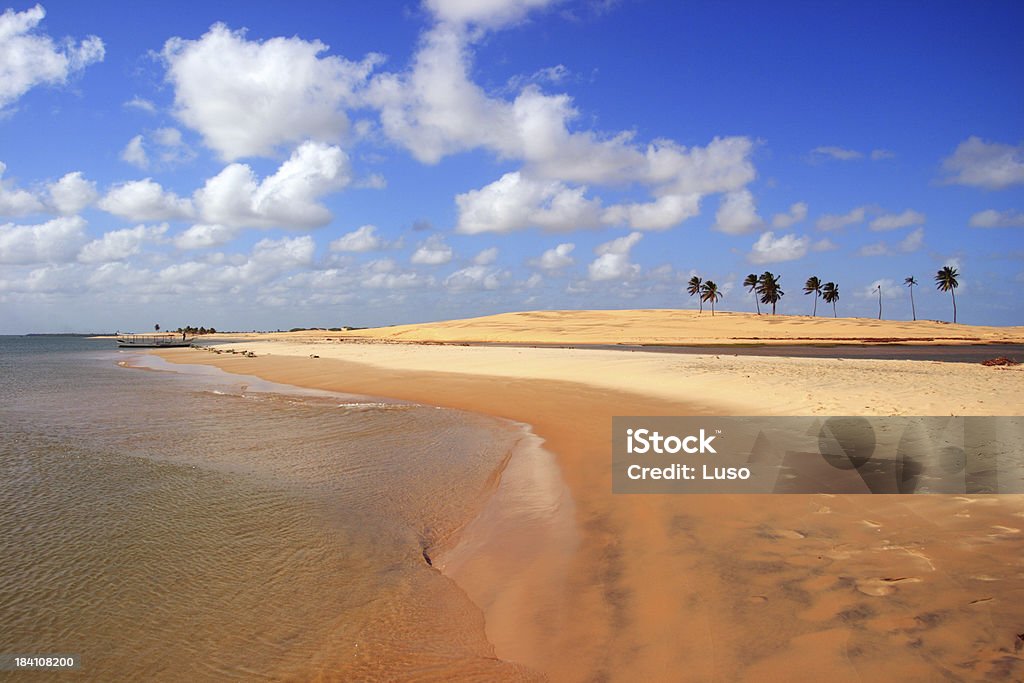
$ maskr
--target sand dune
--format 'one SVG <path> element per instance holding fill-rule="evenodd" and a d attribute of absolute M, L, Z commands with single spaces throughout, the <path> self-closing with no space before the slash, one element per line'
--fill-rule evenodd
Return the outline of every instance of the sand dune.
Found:
<path fill-rule="evenodd" d="M 879 342 L 953 344 L 973 343 L 1024 342 L 1024 327 L 986 327 L 921 320 L 914 322 L 850 318 L 768 315 L 719 311 L 714 315 L 686 310 L 593 310 L 589 311 L 538 311 L 509 313 L 477 318 L 343 332 L 291 333 L 292 337 L 336 337 L 398 341 L 443 342 L 493 342 L 583 344 L 719 344 L 866 343 Z"/>

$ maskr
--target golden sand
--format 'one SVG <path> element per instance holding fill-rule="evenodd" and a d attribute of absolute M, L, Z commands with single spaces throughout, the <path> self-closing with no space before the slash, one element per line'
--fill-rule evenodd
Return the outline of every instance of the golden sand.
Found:
<path fill-rule="evenodd" d="M 192 350 L 161 351 L 176 362 L 203 363 L 300 386 L 385 396 L 481 412 L 530 424 L 556 459 L 565 489 L 564 504 L 517 524 L 493 505 L 466 531 L 465 543 L 443 560 L 444 569 L 482 610 L 497 657 L 525 665 L 558 680 L 832 680 L 1021 677 L 1024 661 L 1014 647 L 1024 589 L 1024 496 L 628 496 L 611 494 L 610 441 L 613 415 L 755 415 L 1024 414 L 1024 370 L 916 361 L 847 360 L 659 354 L 619 351 L 342 343 L 333 332 L 288 339 L 246 342 L 223 347 L 254 352 L 256 357 Z M 882 337 L 942 338 L 946 341 L 1020 341 L 1022 328 L 979 328 L 919 322 L 866 327 L 878 321 L 832 321 L 735 314 L 703 317 L 672 310 L 512 314 L 470 321 L 360 332 L 361 338 L 588 343 L 697 340 L 678 332 L 705 323 L 701 339 L 839 337 L 861 340 Z M 510 468 L 506 478 L 524 480 Z"/>

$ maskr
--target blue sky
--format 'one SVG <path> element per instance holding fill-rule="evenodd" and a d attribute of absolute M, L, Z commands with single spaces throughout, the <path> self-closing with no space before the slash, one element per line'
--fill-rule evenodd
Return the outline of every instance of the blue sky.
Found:
<path fill-rule="evenodd" d="M 1016 2 L 960 3 L 708 3 L 520 0 L 427 0 L 422 3 L 15 3 L 0 19 L 0 333 L 150 328 L 192 324 L 237 329 L 386 324 L 550 308 L 694 308 L 684 284 L 693 274 L 716 281 L 726 294 L 720 308 L 750 312 L 754 302 L 740 285 L 747 274 L 770 270 L 783 278 L 782 314 L 808 314 L 813 302 L 799 291 L 810 274 L 840 284 L 839 315 L 874 317 L 881 283 L 885 318 L 910 319 L 905 277 L 915 275 L 918 317 L 949 320 L 951 303 L 931 282 L 937 269 L 948 264 L 960 269 L 959 320 L 976 324 L 1024 325 L 1024 45 L 1019 38 L 1024 6 Z"/>

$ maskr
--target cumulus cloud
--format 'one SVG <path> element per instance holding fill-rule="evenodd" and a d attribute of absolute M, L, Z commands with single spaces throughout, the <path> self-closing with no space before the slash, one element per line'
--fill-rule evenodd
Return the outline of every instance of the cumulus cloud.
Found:
<path fill-rule="evenodd" d="M 224 24 L 216 24 L 198 40 L 171 38 L 165 43 L 162 54 L 167 66 L 167 79 L 175 89 L 175 117 L 201 135 L 205 144 L 229 161 L 248 156 L 271 156 L 278 146 L 307 139 L 328 142 L 339 142 L 349 126 L 344 109 L 359 103 L 356 93 L 382 58 L 374 53 L 357 63 L 335 56 L 323 56 L 329 47 L 322 42 L 280 37 L 261 42 L 247 40 L 244 31 L 232 31 Z"/>
<path fill-rule="evenodd" d="M 122 104 L 125 108 L 134 109 L 151 114 L 155 114 L 157 110 L 156 107 L 152 101 L 136 96 Z"/>
<path fill-rule="evenodd" d="M 890 230 L 924 224 L 926 220 L 926 216 L 919 212 L 909 209 L 897 214 L 887 214 L 872 220 L 869 224 L 870 229 L 874 231 L 879 231 Z"/>
<path fill-rule="evenodd" d="M 64 84 L 70 76 L 103 59 L 104 47 L 102 40 L 95 36 L 89 36 L 80 42 L 68 39 L 57 45 L 51 37 L 37 32 L 36 28 L 46 15 L 42 5 L 38 5 L 19 13 L 10 8 L 0 15 L 0 111 L 12 104 L 30 89 L 41 84 L 55 85 Z"/>
<path fill-rule="evenodd" d="M 530 10 L 555 4 L 560 0 L 426 0 L 425 5 L 440 21 L 456 24 L 473 24 L 492 29 L 520 22 L 525 19 Z"/>
<path fill-rule="evenodd" d="M 757 215 L 755 201 L 748 189 L 725 193 L 716 214 L 716 222 L 713 229 L 729 234 L 746 234 L 760 229 L 763 225 L 763 220 Z"/>
<path fill-rule="evenodd" d="M 95 182 L 86 180 L 81 172 L 73 172 L 65 175 L 56 182 L 49 185 L 47 189 L 50 204 L 56 212 L 62 215 L 69 215 L 76 214 L 96 201 L 98 195 Z"/>
<path fill-rule="evenodd" d="M 779 213 L 774 215 L 772 219 L 772 227 L 778 229 L 783 229 L 788 228 L 806 219 L 808 211 L 808 205 L 804 202 L 798 202 L 791 205 L 787 213 Z"/>
<path fill-rule="evenodd" d="M 1013 185 L 1024 184 L 1024 144 L 1011 145 L 985 141 L 978 137 L 972 136 L 959 144 L 952 155 L 943 160 L 943 169 L 946 174 L 945 183 L 979 187 L 990 190 L 1004 189 Z"/>
<path fill-rule="evenodd" d="M 80 216 L 56 218 L 39 225 L 22 225 L 6 224 L 0 225 L 0 263 L 11 264 L 64 263 L 73 261 L 79 249 L 86 239 L 84 229 L 87 223 Z"/>
<path fill-rule="evenodd" d="M 7 167 L 4 163 L 0 161 L 0 216 L 22 216 L 40 211 L 44 208 L 42 202 L 31 192 L 13 187 L 2 178 Z"/>
<path fill-rule="evenodd" d="M 99 208 L 112 214 L 135 221 L 153 221 L 187 219 L 195 214 L 192 202 L 187 198 L 182 198 L 172 192 L 166 190 L 158 183 L 148 178 L 142 180 L 125 182 L 114 186 L 98 203 Z"/>
<path fill-rule="evenodd" d="M 884 149 L 875 149 L 871 151 L 870 156 L 871 160 L 876 161 L 884 160 L 893 158 L 896 156 L 895 153 L 890 150 Z"/>
<path fill-rule="evenodd" d="M 828 231 L 835 231 L 847 226 L 861 223 L 865 220 L 866 212 L 868 207 L 863 206 L 856 208 L 845 214 L 839 215 L 827 214 L 823 215 L 817 220 L 816 224 L 817 230 Z"/>
<path fill-rule="evenodd" d="M 499 180 L 478 190 L 474 190 L 455 196 L 459 214 L 456 230 L 461 233 L 472 234 L 487 232 L 505 233 L 530 227 L 537 227 L 550 231 L 567 231 L 601 225 L 600 202 L 585 197 L 586 187 L 570 188 L 558 181 L 540 181 L 529 179 L 519 172 L 506 173 Z"/>
<path fill-rule="evenodd" d="M 595 248 L 595 252 L 598 256 L 588 267 L 588 274 L 591 281 L 627 280 L 639 274 L 641 266 L 631 263 L 629 259 L 631 250 L 642 238 L 643 234 L 639 232 L 633 232 L 627 235 L 599 245 Z"/>
<path fill-rule="evenodd" d="M 492 267 L 477 264 L 455 271 L 444 280 L 444 286 L 449 290 L 454 292 L 475 291 L 489 291 L 499 289 L 506 274 Z"/>
<path fill-rule="evenodd" d="M 254 172 L 248 165 L 239 163 L 230 164 L 195 193 L 195 203 L 204 222 L 232 227 L 261 227 L 307 228 L 323 226 L 332 219 L 331 212 L 317 201 L 321 196 L 345 187 L 351 180 L 347 155 L 338 147 L 310 141 L 299 146 L 274 174 L 258 182 Z"/>
<path fill-rule="evenodd" d="M 195 224 L 174 238 L 174 245 L 180 249 L 199 249 L 222 245 L 228 243 L 237 236 L 239 229 L 217 224 Z"/>
<path fill-rule="evenodd" d="M 892 246 L 887 243 L 883 242 L 874 243 L 863 246 L 857 253 L 862 256 L 877 256 L 892 255 L 896 253 L 911 253 L 918 250 L 922 247 L 925 232 L 923 227 L 919 227 L 907 234 L 905 238 Z"/>
<path fill-rule="evenodd" d="M 367 224 L 360 227 L 354 231 L 350 232 L 331 242 L 328 248 L 333 252 L 366 252 L 380 250 L 386 248 L 387 244 L 377 233 L 377 226 Z"/>
<path fill-rule="evenodd" d="M 423 163 L 434 164 L 449 154 L 475 149 L 489 150 L 500 158 L 522 160 L 523 168 L 482 189 L 460 195 L 464 203 L 479 199 L 460 209 L 467 217 L 459 222 L 461 232 L 507 231 L 529 226 L 532 210 L 556 198 L 570 204 L 574 217 L 545 216 L 556 225 L 545 229 L 574 229 L 571 223 L 626 225 L 634 229 L 666 229 L 696 214 L 702 195 L 738 191 L 757 176 L 750 158 L 754 142 L 743 137 L 715 138 L 705 147 L 686 148 L 670 140 L 658 139 L 645 146 L 635 143 L 633 131 L 604 134 L 570 125 L 580 116 L 567 94 L 547 95 L 534 85 L 527 85 L 512 100 L 490 95 L 470 79 L 474 43 L 483 33 L 469 32 L 456 20 L 441 22 L 425 33 L 410 69 L 402 73 L 381 73 L 373 77 L 365 100 L 380 111 L 381 131 Z M 600 199 L 586 197 L 587 185 L 636 185 L 649 191 L 651 200 L 606 207 L 597 221 Z M 476 209 L 483 199 L 499 190 L 510 192 L 508 206 L 478 222 L 470 209 Z M 467 6 L 467 13 L 490 11 Z M 516 5 L 518 12 L 530 9 L 525 5 Z"/>
<path fill-rule="evenodd" d="M 543 270 L 552 271 L 557 271 L 566 267 L 573 265 L 574 260 L 570 255 L 575 248 L 575 244 L 571 243 L 562 243 L 553 248 L 547 250 L 537 259 L 530 261 L 530 265 Z"/>
<path fill-rule="evenodd" d="M 78 261 L 85 263 L 104 263 L 123 260 L 140 253 L 143 245 L 147 242 L 158 240 L 165 234 L 168 229 L 167 224 L 155 226 L 139 225 L 133 228 L 111 231 L 106 233 L 100 238 L 84 245 L 78 255 Z"/>
<path fill-rule="evenodd" d="M 488 265 L 495 262 L 499 253 L 498 247 L 491 247 L 481 251 L 474 257 L 473 262 L 476 265 Z"/>
<path fill-rule="evenodd" d="M 846 161 L 863 159 L 864 155 L 859 151 L 833 146 L 819 146 L 812 150 L 812 155 L 818 158 L 822 158 L 827 157 L 835 160 Z"/>
<path fill-rule="evenodd" d="M 766 264 L 784 262 L 799 259 L 806 255 L 810 244 L 810 239 L 805 236 L 798 236 L 794 234 L 788 234 L 776 237 L 774 232 L 768 231 L 763 233 L 753 245 L 752 250 L 748 256 L 748 260 L 754 264 Z"/>
<path fill-rule="evenodd" d="M 294 238 L 264 239 L 255 244 L 247 260 L 243 264 L 225 266 L 217 275 L 217 279 L 227 284 L 240 285 L 264 283 L 285 272 L 298 267 L 308 266 L 312 263 L 316 245 L 309 235 Z"/>
<path fill-rule="evenodd" d="M 969 223 L 971 227 L 984 228 L 1024 227 L 1024 212 L 1014 210 L 998 211 L 993 209 L 989 209 L 975 214 L 971 216 Z"/>
<path fill-rule="evenodd" d="M 120 154 L 120 159 L 143 170 L 149 167 L 149 159 L 145 148 L 143 135 L 135 135 L 127 144 Z"/>
<path fill-rule="evenodd" d="M 442 235 L 434 234 L 429 237 L 415 250 L 410 259 L 412 263 L 424 265 L 441 265 L 447 263 L 452 260 L 454 254 L 452 248 L 446 244 Z"/>

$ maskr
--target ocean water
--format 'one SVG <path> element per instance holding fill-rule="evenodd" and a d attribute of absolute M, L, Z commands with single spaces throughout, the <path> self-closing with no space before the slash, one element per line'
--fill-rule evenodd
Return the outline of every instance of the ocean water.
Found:
<path fill-rule="evenodd" d="M 482 614 L 456 585 L 426 561 L 452 545 L 487 500 L 511 454 L 532 438 L 521 426 L 462 412 L 362 397 L 303 391 L 195 366 L 172 366 L 140 353 L 117 351 L 111 342 L 69 337 L 0 337 L 0 653 L 67 653 L 80 655 L 79 680 L 421 680 L 518 678 L 526 673 L 495 658 L 484 635 Z"/>

